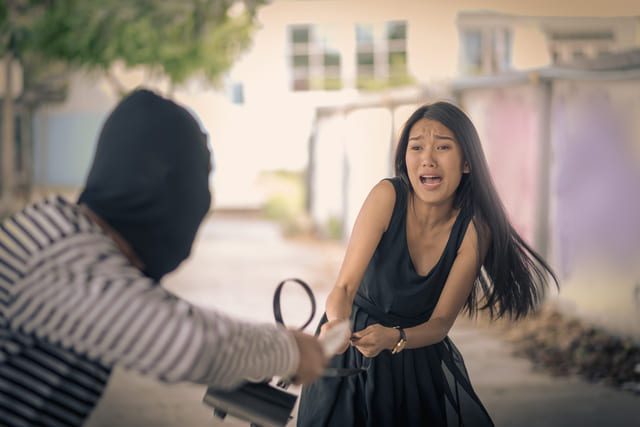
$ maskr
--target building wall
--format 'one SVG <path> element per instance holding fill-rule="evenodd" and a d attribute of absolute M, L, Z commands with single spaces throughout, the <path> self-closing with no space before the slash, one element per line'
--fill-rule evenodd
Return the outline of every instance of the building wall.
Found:
<path fill-rule="evenodd" d="M 36 185 L 57 188 L 77 188 L 83 183 L 92 159 L 98 132 L 110 109 L 117 101 L 116 95 L 100 80 L 83 73 L 72 79 L 67 102 L 61 105 L 50 105 L 37 110 L 34 117 L 34 172 Z"/>
<path fill-rule="evenodd" d="M 64 188 L 72 188 L 76 187 L 85 180 L 88 170 L 88 166 L 92 161 L 96 137 L 96 130 L 100 128 L 106 116 L 104 112 L 79 112 L 75 113 L 54 113 L 45 115 L 39 114 L 35 120 L 34 126 L 36 138 L 36 152 L 35 162 L 36 184 L 46 183 L 49 187 Z M 44 138 L 40 137 L 46 134 L 46 143 Z"/>
<path fill-rule="evenodd" d="M 462 92 L 461 104 L 467 111 L 478 130 L 493 180 L 514 227 L 531 244 L 535 244 L 535 236 L 537 220 L 536 216 L 539 188 L 538 178 L 539 164 L 539 113 L 540 109 L 538 91 L 534 86 L 525 85 L 506 89 L 479 89 Z"/>
<path fill-rule="evenodd" d="M 315 135 L 311 156 L 311 215 L 314 222 L 322 231 L 332 221 L 336 221 L 341 225 L 343 239 L 348 238 L 364 200 L 372 188 L 382 179 L 394 176 L 394 162 L 396 145 L 404 123 L 420 104 L 397 100 L 390 104 L 373 107 L 353 105 L 347 109 L 339 108 L 326 110 L 315 119 Z"/>
<path fill-rule="evenodd" d="M 355 110 L 347 114 L 346 123 L 346 156 L 345 160 L 346 170 L 345 230 L 351 230 L 354 224 L 361 207 L 366 197 L 374 185 L 383 178 L 391 175 L 389 156 L 391 148 L 392 124 L 392 115 L 390 110 L 383 108 L 365 108 Z"/>
<path fill-rule="evenodd" d="M 252 46 L 237 62 L 226 78 L 222 87 L 215 88 L 196 79 L 175 90 L 174 98 L 194 108 L 210 135 L 217 161 L 217 168 L 214 178 L 218 207 L 255 207 L 264 202 L 265 195 L 260 180 L 260 171 L 281 169 L 304 170 L 308 162 L 308 139 L 313 130 L 314 111 L 318 106 L 345 104 L 359 100 L 363 96 L 354 88 L 355 72 L 355 25 L 359 23 L 381 24 L 394 20 L 407 21 L 408 73 L 414 77 L 417 87 L 436 88 L 450 81 L 457 74 L 459 55 L 457 20 L 460 11 L 493 10 L 501 13 L 537 16 L 569 15 L 598 16 L 617 16 L 640 15 L 640 7 L 622 0 L 566 2 L 551 1 L 523 2 L 487 0 L 472 0 L 445 2 L 430 0 L 316 0 L 299 1 L 278 0 L 260 8 L 258 15 L 259 28 L 254 37 Z M 95 140 L 102 119 L 118 100 L 104 80 L 79 74 L 72 82 L 70 97 L 64 105 L 49 107 L 38 112 L 36 141 L 40 167 L 35 171 L 41 185 L 80 185 L 90 160 L 88 144 Z M 337 48 L 342 58 L 343 89 L 338 91 L 293 92 L 290 87 L 291 73 L 288 63 L 288 26 L 298 24 L 312 24 L 328 29 L 329 42 Z M 549 59 L 545 49 L 544 36 L 537 27 L 524 25 L 514 32 L 514 67 L 537 67 L 546 65 Z M 142 83 L 166 92 L 167 82 L 150 78 L 144 70 L 123 71 L 116 66 L 114 71 L 129 88 Z M 242 88 L 244 101 L 237 105 L 228 95 L 230 86 Z M 61 158 L 74 163 L 66 171 L 55 168 Z"/>
<path fill-rule="evenodd" d="M 553 299 L 563 311 L 586 319 L 616 333 L 640 339 L 640 268 L 637 264 L 640 254 L 640 201 L 636 196 L 640 178 L 640 142 L 636 117 L 640 112 L 640 87 L 638 78 L 618 78 L 551 80 L 552 95 L 547 105 L 539 95 L 541 86 L 534 84 L 463 90 L 461 99 L 479 131 L 496 186 L 516 228 L 535 248 L 534 229 L 539 222 L 540 184 L 544 166 L 537 163 L 541 144 L 550 143 L 551 155 L 548 170 L 550 181 L 548 221 L 549 250 L 546 257 L 560 277 L 560 293 Z M 544 118 L 550 111 L 550 120 L 546 131 Z M 550 140 L 545 142 L 540 136 L 550 134 Z"/>
<path fill-rule="evenodd" d="M 640 80 L 636 78 L 607 81 L 558 81 L 553 86 L 552 142 L 554 158 L 552 180 L 552 196 L 553 258 L 562 279 L 560 300 L 565 308 L 618 332 L 634 336 L 640 340 L 640 269 L 636 261 L 640 258 L 640 200 L 636 197 L 640 183 L 640 143 L 636 119 L 640 113 Z"/>
<path fill-rule="evenodd" d="M 321 228 L 328 229 L 331 220 L 341 224 L 344 216 L 345 170 L 344 160 L 345 156 L 345 137 L 343 133 L 346 119 L 344 112 L 337 112 L 333 114 L 328 114 L 317 118 L 311 150 L 311 160 L 312 170 L 310 176 L 310 212 L 313 222 Z"/>

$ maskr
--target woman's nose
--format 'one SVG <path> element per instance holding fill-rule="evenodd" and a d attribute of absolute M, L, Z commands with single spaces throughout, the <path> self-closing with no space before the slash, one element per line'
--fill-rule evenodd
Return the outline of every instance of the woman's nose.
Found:
<path fill-rule="evenodd" d="M 425 150 L 422 159 L 422 165 L 430 167 L 434 167 L 435 165 L 435 160 L 432 153 L 431 154 L 430 150 Z"/>

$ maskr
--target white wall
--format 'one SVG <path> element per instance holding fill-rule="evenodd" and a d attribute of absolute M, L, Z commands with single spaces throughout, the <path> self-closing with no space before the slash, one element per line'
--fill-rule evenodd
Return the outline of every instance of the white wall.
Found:
<path fill-rule="evenodd" d="M 392 131 L 391 112 L 383 108 L 368 108 L 353 111 L 347 115 L 346 124 L 346 162 L 347 166 L 346 187 L 346 198 L 345 233 L 349 234 L 354 224 L 361 207 L 367 195 L 376 183 L 382 179 L 391 175 L 391 166 L 389 157 Z"/>
<path fill-rule="evenodd" d="M 320 117 L 316 124 L 315 138 L 313 146 L 313 154 L 314 164 L 310 184 L 312 188 L 311 215 L 314 222 L 325 227 L 329 221 L 333 219 L 340 221 L 344 214 L 344 181 L 345 136 L 343 132 L 346 120 L 342 111 L 335 114 Z"/>

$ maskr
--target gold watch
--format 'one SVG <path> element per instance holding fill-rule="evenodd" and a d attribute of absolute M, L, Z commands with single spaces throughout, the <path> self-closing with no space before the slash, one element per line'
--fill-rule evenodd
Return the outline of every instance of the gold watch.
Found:
<path fill-rule="evenodd" d="M 400 338 L 391 351 L 392 354 L 397 354 L 401 352 L 405 347 L 407 343 L 406 335 L 404 329 L 398 326 L 396 326 L 393 328 L 398 330 L 400 334 Z"/>

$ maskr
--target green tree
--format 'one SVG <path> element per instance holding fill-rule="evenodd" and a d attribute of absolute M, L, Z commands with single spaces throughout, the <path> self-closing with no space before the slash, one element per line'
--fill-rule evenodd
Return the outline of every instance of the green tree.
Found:
<path fill-rule="evenodd" d="M 6 94 L 15 94 L 11 63 L 18 62 L 23 69 L 23 90 L 18 102 L 26 104 L 32 111 L 44 102 L 59 101 L 65 98 L 67 77 L 71 70 L 85 70 L 96 71 L 105 75 L 116 92 L 123 95 L 129 89 L 123 86 L 112 72 L 113 65 L 118 61 L 130 68 L 142 66 L 152 73 L 166 76 L 173 85 L 181 84 L 194 75 L 201 75 L 214 83 L 230 68 L 236 58 L 250 44 L 256 10 L 265 0 L 3 0 L 0 3 L 0 57 L 4 58 L 5 87 L 3 92 L 2 135 L 2 192 L 0 200 L 0 211 L 12 208 L 14 185 L 14 103 L 13 97 Z"/>
<path fill-rule="evenodd" d="M 48 9 L 46 16 L 38 22 L 33 31 L 32 45 L 50 60 L 61 60 L 77 68 L 98 70 L 108 74 L 112 64 L 119 59 L 128 67 L 143 66 L 167 76 L 173 84 L 180 84 L 199 71 L 214 83 L 231 66 L 237 55 L 249 45 L 256 7 L 265 0 L 255 0 L 240 2 L 233 0 L 92 0 L 66 0 L 54 2 Z"/>

